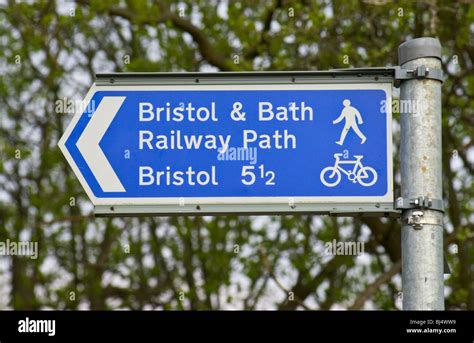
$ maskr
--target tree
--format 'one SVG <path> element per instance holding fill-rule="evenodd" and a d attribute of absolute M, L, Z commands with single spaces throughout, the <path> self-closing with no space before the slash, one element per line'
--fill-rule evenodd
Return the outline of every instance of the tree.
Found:
<path fill-rule="evenodd" d="M 269 1 L 179 1 L 77 0 L 73 2 L 48 0 L 29 3 L 10 1 L 0 6 L 0 239 L 38 241 L 39 255 L 36 260 L 18 256 L 0 256 L 0 307 L 19 309 L 116 309 L 193 309 L 258 308 L 305 309 L 363 308 L 400 309 L 400 224 L 392 220 L 376 218 L 339 218 L 302 215 L 294 216 L 250 217 L 242 216 L 94 219 L 89 201 L 57 147 L 57 142 L 72 116 L 72 109 L 61 105 L 68 101 L 81 99 L 97 73 L 115 71 L 190 71 L 303 70 L 392 65 L 397 63 L 397 46 L 407 39 L 422 36 L 439 36 L 443 46 L 443 66 L 447 79 L 443 86 L 443 160 L 444 192 L 446 203 L 446 256 L 452 270 L 446 283 L 448 290 L 447 309 L 474 309 L 473 163 L 474 91 L 474 5 L 464 1 L 304 1 L 283 0 Z M 324 243 L 334 240 L 365 241 L 365 258 L 324 254 Z M 398 190 L 399 162 L 394 151 L 395 172 Z M 399 130 L 395 124 L 395 146 L 398 146 Z"/>

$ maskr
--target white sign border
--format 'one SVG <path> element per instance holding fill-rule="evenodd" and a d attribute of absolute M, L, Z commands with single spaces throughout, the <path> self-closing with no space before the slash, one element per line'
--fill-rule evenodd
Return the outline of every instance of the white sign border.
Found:
<path fill-rule="evenodd" d="M 66 147 L 65 144 L 84 112 L 76 112 L 63 135 L 59 141 L 58 145 L 93 204 L 106 206 L 123 205 L 178 205 L 184 201 L 188 205 L 227 205 L 250 204 L 288 204 L 289 200 L 297 204 L 318 204 L 323 202 L 329 204 L 354 203 L 393 203 L 393 170 L 392 113 L 391 109 L 392 99 L 392 84 L 388 82 L 365 82 L 363 83 L 316 83 L 300 84 L 252 84 L 244 85 L 240 84 L 212 85 L 158 85 L 142 86 L 138 85 L 116 86 L 99 86 L 94 83 L 88 92 L 82 103 L 82 109 L 86 108 L 94 94 L 99 91 L 136 91 L 209 90 L 329 90 L 384 90 L 386 95 L 386 102 L 385 106 L 387 118 L 386 122 L 387 142 L 387 193 L 382 196 L 316 196 L 252 197 L 196 197 L 142 198 L 112 197 L 108 198 L 97 198 L 92 191 Z"/>

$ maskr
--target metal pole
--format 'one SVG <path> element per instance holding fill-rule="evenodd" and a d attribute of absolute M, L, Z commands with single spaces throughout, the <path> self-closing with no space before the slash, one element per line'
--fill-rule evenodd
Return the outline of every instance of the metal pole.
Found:
<path fill-rule="evenodd" d="M 441 81 L 426 78 L 405 80 L 401 84 L 400 93 L 401 107 L 401 194 L 404 201 L 411 201 L 414 206 L 418 203 L 412 199 L 423 197 L 429 198 L 438 203 L 442 200 L 442 187 L 441 102 Z M 428 206 L 413 207 L 402 211 L 402 276 L 403 310 L 444 310 L 443 251 L 443 212 Z M 431 69 L 441 69 L 441 46 L 439 40 L 434 38 L 417 38 L 399 45 L 399 62 L 402 69 L 416 70 L 419 66 L 425 73 L 424 67 Z"/>

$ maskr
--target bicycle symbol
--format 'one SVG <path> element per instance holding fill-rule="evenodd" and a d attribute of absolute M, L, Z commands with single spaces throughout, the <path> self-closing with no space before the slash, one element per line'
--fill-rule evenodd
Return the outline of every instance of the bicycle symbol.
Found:
<path fill-rule="evenodd" d="M 371 167 L 363 166 L 361 162 L 363 155 L 354 155 L 355 160 L 341 160 L 340 157 L 344 154 L 338 153 L 339 154 L 334 154 L 335 162 L 334 166 L 330 166 L 323 169 L 320 175 L 320 179 L 323 184 L 328 187 L 335 187 L 341 182 L 341 172 L 347 175 L 348 179 L 354 183 L 358 183 L 365 187 L 369 187 L 375 184 L 377 181 L 378 176 L 376 171 Z M 347 170 L 341 167 L 342 164 L 353 164 L 354 166 L 351 170 Z"/>

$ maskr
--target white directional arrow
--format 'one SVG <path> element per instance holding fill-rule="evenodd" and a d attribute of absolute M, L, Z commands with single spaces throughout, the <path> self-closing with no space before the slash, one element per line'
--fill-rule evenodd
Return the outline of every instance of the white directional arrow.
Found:
<path fill-rule="evenodd" d="M 125 192 L 125 189 L 114 171 L 99 145 L 99 143 L 116 115 L 125 99 L 125 97 L 113 96 L 109 96 L 103 98 L 82 134 L 76 144 L 79 150 L 98 182 L 104 192 Z"/>

